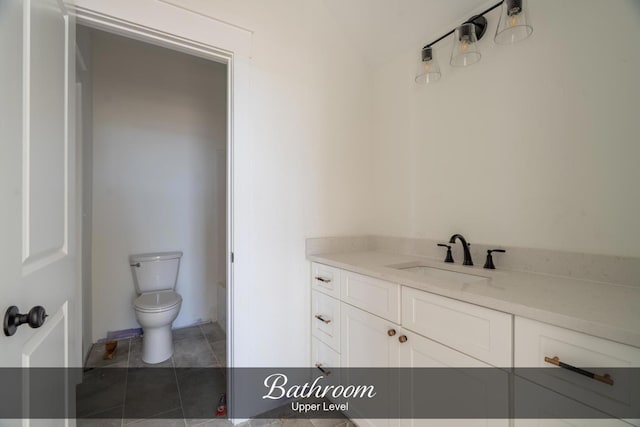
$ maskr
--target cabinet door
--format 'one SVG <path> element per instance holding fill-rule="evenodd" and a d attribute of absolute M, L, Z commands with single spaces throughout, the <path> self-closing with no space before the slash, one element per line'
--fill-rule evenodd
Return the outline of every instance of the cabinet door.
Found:
<path fill-rule="evenodd" d="M 398 366 L 398 356 L 395 336 L 390 336 L 388 331 L 393 330 L 395 334 L 399 327 L 391 322 L 354 307 L 348 304 L 341 303 L 341 363 L 343 367 L 371 367 L 382 368 Z"/>
<path fill-rule="evenodd" d="M 398 352 L 399 348 L 397 338 L 398 325 L 342 302 L 341 307 L 341 367 L 366 367 L 385 368 L 398 366 Z M 352 402 L 349 415 L 353 418 L 357 418 L 356 423 L 362 427 L 397 427 L 400 422 L 396 419 L 364 419 L 359 415 L 357 406 Z M 394 336 L 389 335 L 390 330 L 394 331 Z M 396 402 L 388 402 L 390 406 Z"/>
<path fill-rule="evenodd" d="M 400 366 L 404 368 L 453 368 L 458 367 L 481 368 L 490 368 L 491 366 L 478 360 L 436 342 L 406 330 L 401 330 L 401 334 L 407 337 L 406 341 L 400 345 Z M 509 419 L 402 419 L 400 423 L 401 427 L 434 427 L 438 426 L 451 427 L 509 427 Z M 503 405 L 505 413 L 508 413 L 509 397 L 508 375 L 504 372 L 504 387 L 498 389 L 494 384 L 490 386 L 484 383 L 482 378 L 477 377 L 472 379 L 471 383 L 478 388 L 476 393 L 487 399 L 487 405 Z M 482 392 L 490 387 L 490 391 Z M 470 382 L 465 379 L 465 384 Z"/>

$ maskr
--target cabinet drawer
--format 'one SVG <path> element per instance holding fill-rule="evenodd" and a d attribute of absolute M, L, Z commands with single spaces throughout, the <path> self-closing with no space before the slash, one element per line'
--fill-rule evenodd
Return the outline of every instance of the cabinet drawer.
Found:
<path fill-rule="evenodd" d="M 312 366 L 319 367 L 326 371 L 323 373 L 330 372 L 334 368 L 340 368 L 340 354 L 326 344 L 315 337 L 312 337 L 312 358 L 311 362 Z"/>
<path fill-rule="evenodd" d="M 312 334 L 319 339 L 337 351 L 340 352 L 340 301 L 317 291 L 312 291 Z"/>
<path fill-rule="evenodd" d="M 351 272 L 343 271 L 341 277 L 341 300 L 378 316 L 396 323 L 400 323 L 400 285 Z"/>
<path fill-rule="evenodd" d="M 331 296 L 335 298 L 340 298 L 340 270 L 336 268 L 316 263 L 312 263 L 312 289 L 313 289 Z"/>
<path fill-rule="evenodd" d="M 402 287 L 402 325 L 407 328 L 425 336 L 492 365 L 500 367 L 510 367 L 512 363 L 512 316 L 508 314 L 451 299 L 410 288 Z"/>
<path fill-rule="evenodd" d="M 619 419 L 609 418 L 605 414 L 581 403 L 524 379 L 516 377 L 514 383 L 513 409 L 515 418 L 514 427 L 632 427 L 627 423 Z M 581 418 L 565 418 L 571 415 L 581 416 Z M 527 418 L 522 418 L 526 414 Z"/>
<path fill-rule="evenodd" d="M 631 381 L 631 374 L 626 375 L 619 370 L 611 378 L 613 385 L 607 384 L 569 370 L 558 367 L 545 361 L 545 357 L 552 359 L 557 357 L 559 361 L 604 376 L 607 372 L 607 368 L 621 368 L 640 367 L 640 349 L 551 325 L 519 317 L 515 319 L 515 344 L 514 361 L 516 367 L 541 367 L 552 368 L 529 376 L 530 380 L 607 413 L 614 414 L 628 413 L 630 408 L 640 408 L 640 392 L 637 388 L 638 381 Z M 638 421 L 632 421 L 634 425 L 638 425 Z"/>

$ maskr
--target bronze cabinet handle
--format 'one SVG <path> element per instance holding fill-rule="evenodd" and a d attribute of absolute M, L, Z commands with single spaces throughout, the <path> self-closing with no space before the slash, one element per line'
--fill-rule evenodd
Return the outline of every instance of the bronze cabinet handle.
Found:
<path fill-rule="evenodd" d="M 548 363 L 552 364 L 579 374 L 593 379 L 600 382 L 613 386 L 614 382 L 609 374 L 600 375 L 568 364 L 560 361 L 559 357 L 555 356 L 556 357 L 550 358 L 545 356 L 544 361 Z"/>
<path fill-rule="evenodd" d="M 394 329 L 389 329 L 388 332 L 388 336 L 390 336 L 391 337 L 396 335 L 396 330 Z"/>
<path fill-rule="evenodd" d="M 398 339 L 400 343 L 404 343 L 408 341 L 408 339 L 406 335 L 401 335 Z"/>
<path fill-rule="evenodd" d="M 317 276 L 316 275 L 315 280 L 325 283 L 329 283 L 333 280 L 319 276 Z"/>
<path fill-rule="evenodd" d="M 327 370 L 323 368 L 321 363 L 316 363 L 315 365 L 317 369 L 319 369 L 323 374 L 327 375 L 327 376 L 331 374 L 331 371 Z"/>
<path fill-rule="evenodd" d="M 331 323 L 331 321 L 330 319 L 326 319 L 321 315 L 315 315 L 314 317 L 319 320 L 327 324 Z"/>

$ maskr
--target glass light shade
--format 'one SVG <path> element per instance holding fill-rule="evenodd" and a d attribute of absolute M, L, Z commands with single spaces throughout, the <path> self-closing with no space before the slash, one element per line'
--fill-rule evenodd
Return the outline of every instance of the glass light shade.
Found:
<path fill-rule="evenodd" d="M 531 35 L 533 30 L 528 18 L 527 13 L 526 0 L 504 0 L 502 5 L 500 18 L 494 39 L 497 44 L 511 44 L 525 39 Z"/>
<path fill-rule="evenodd" d="M 474 64 L 480 60 L 481 56 L 477 44 L 476 29 L 474 23 L 466 23 L 456 28 L 454 35 L 454 44 L 451 55 L 450 64 L 455 67 L 463 67 Z"/>
<path fill-rule="evenodd" d="M 441 76 L 440 68 L 432 48 L 430 47 L 426 47 L 422 49 L 421 55 L 421 59 L 418 65 L 418 68 L 416 73 L 415 82 L 419 84 L 426 84 L 435 82 L 439 80 Z"/>

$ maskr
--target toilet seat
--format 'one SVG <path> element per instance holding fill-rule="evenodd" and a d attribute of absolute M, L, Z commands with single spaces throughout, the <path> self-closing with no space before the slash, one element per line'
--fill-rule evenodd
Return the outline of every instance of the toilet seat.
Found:
<path fill-rule="evenodd" d="M 182 300 L 181 296 L 177 293 L 170 290 L 164 291 L 142 293 L 134 302 L 135 310 L 141 312 L 152 313 L 157 312 L 161 312 L 169 310 L 180 304 Z"/>

